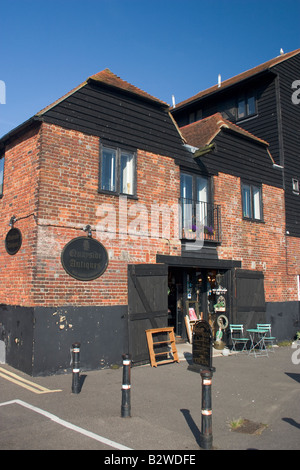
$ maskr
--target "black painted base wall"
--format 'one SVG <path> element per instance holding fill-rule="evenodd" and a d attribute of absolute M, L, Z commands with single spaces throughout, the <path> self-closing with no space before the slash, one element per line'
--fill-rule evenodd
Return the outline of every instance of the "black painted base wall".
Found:
<path fill-rule="evenodd" d="M 266 322 L 271 323 L 272 327 L 272 335 L 276 336 L 278 341 L 294 339 L 297 331 L 300 331 L 300 302 L 294 301 L 292 302 L 274 302 L 266 303 Z"/>
<path fill-rule="evenodd" d="M 265 311 L 259 311 L 237 312 L 236 321 L 232 323 L 242 324 L 244 327 L 244 331 L 250 328 L 256 328 L 257 323 L 271 323 L 272 335 L 276 337 L 277 341 L 291 340 L 295 339 L 297 331 L 300 331 L 300 302 L 294 301 L 290 302 L 267 302 L 265 305 Z M 225 334 L 228 344 L 231 344 L 229 330 L 228 328 Z"/>
<path fill-rule="evenodd" d="M 30 307 L 11 306 L 0 304 L 0 339 L 4 342 L 6 351 L 5 350 L 6 363 L 19 370 L 21 370 L 31 375 L 32 369 L 33 339 L 34 308 Z"/>
<path fill-rule="evenodd" d="M 4 341 L 6 349 L 6 363 L 32 376 L 47 375 L 69 372 L 71 371 L 71 354 L 70 350 L 74 342 L 81 342 L 80 357 L 80 370 L 90 370 L 107 368 L 115 364 L 122 365 L 122 354 L 128 352 L 128 328 L 127 305 L 121 306 L 97 307 L 76 307 L 72 306 L 60 307 L 27 307 L 0 305 L 0 340 Z"/>
<path fill-rule="evenodd" d="M 6 363 L 32 376 L 48 375 L 71 372 L 71 354 L 70 350 L 74 342 L 81 342 L 80 361 L 80 370 L 93 370 L 107 368 L 115 364 L 122 365 L 122 354 L 128 352 L 128 305 L 120 306 L 98 307 L 28 307 L 12 306 L 0 304 L 0 341 L 4 342 Z M 296 331 L 300 331 L 300 302 L 275 302 L 266 304 L 266 311 L 263 315 L 256 312 L 244 314 L 238 321 L 245 324 L 247 328 L 255 326 L 256 322 L 267 322 L 272 324 L 272 332 L 278 341 L 295 338 Z"/>

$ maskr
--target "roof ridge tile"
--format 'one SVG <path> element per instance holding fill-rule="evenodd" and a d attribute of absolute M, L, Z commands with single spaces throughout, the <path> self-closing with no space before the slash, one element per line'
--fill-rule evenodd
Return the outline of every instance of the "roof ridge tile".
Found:
<path fill-rule="evenodd" d="M 279 55 L 261 64 L 257 65 L 223 81 L 220 86 L 217 84 L 211 86 L 180 102 L 175 106 L 174 111 L 197 100 L 210 94 L 216 92 L 223 90 L 225 88 L 235 84 L 252 76 L 267 70 L 292 57 L 300 53 L 300 48 L 293 51 Z"/>
<path fill-rule="evenodd" d="M 264 145 L 269 146 L 268 142 L 258 137 L 246 130 L 223 117 L 221 113 L 217 112 L 198 121 L 191 123 L 180 128 L 180 131 L 188 144 L 199 147 L 203 147 L 211 143 L 212 141 L 221 130 L 223 128 L 228 129 L 232 131 L 240 134 L 244 136 L 252 139 Z"/>

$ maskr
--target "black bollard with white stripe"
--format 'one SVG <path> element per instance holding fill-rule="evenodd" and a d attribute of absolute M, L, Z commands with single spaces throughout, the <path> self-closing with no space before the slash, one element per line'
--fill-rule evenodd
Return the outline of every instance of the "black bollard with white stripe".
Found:
<path fill-rule="evenodd" d="M 80 348 L 81 344 L 77 342 L 77 343 L 72 344 L 72 368 L 73 366 L 72 373 L 72 393 L 77 394 L 81 393 L 80 392 L 80 375 L 79 377 L 80 369 Z"/>
<path fill-rule="evenodd" d="M 131 417 L 131 402 L 130 398 L 131 384 L 131 357 L 129 354 L 125 354 L 122 356 L 123 360 L 123 369 L 122 392 L 121 416 L 122 418 Z"/>
<path fill-rule="evenodd" d="M 202 380 L 202 408 L 201 413 L 202 417 L 201 422 L 200 445 L 203 449 L 210 450 L 212 447 L 213 438 L 212 429 L 212 404 L 211 395 L 212 377 L 213 373 L 212 370 L 201 370 L 200 372 Z"/>

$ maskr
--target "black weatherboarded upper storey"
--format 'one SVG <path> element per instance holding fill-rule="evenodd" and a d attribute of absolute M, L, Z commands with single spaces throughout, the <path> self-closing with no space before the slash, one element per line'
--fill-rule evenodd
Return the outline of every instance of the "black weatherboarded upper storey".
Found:
<path fill-rule="evenodd" d="M 214 140 L 215 146 L 211 153 L 204 155 L 201 159 L 210 172 L 217 171 L 239 177 L 243 180 L 254 183 L 265 184 L 276 187 L 282 188 L 283 184 L 281 170 L 273 167 L 273 163 L 271 158 L 265 147 L 254 141 L 247 140 L 241 136 L 225 130 L 223 130 Z"/>
<path fill-rule="evenodd" d="M 157 102 L 111 86 L 93 81 L 89 82 L 54 106 L 45 110 L 40 118 L 45 122 L 58 125 L 62 127 L 76 130 L 89 134 L 98 136 L 108 145 L 125 147 L 131 149 L 139 149 L 174 158 L 177 163 L 186 162 L 193 165 L 190 152 L 184 147 L 184 143 L 168 111 L 167 107 Z"/>
<path fill-rule="evenodd" d="M 236 124 L 251 133 L 251 134 L 268 142 L 271 154 L 277 164 L 281 164 L 278 142 L 278 137 L 279 133 L 277 113 L 275 76 L 273 72 L 269 71 L 264 71 L 259 76 L 251 77 L 241 83 L 235 83 L 232 87 L 218 90 L 213 94 L 206 95 L 197 102 L 182 109 L 171 111 L 180 128 L 189 123 L 193 116 L 199 116 L 199 111 L 202 120 L 218 112 L 222 114 L 224 118 Z M 242 119 L 237 119 L 236 112 L 238 97 L 243 95 L 246 91 L 250 91 L 254 93 L 256 101 L 256 112 L 253 116 Z"/>
<path fill-rule="evenodd" d="M 78 130 L 88 134 L 96 135 L 113 145 L 145 150 L 150 152 L 180 158 L 186 158 L 187 152 L 184 148 L 179 135 L 167 112 L 150 103 L 138 102 L 131 96 L 125 96 L 122 92 L 99 89 L 98 85 L 89 84 L 44 114 L 43 121 Z"/>
<path fill-rule="evenodd" d="M 200 161 L 210 174 L 217 174 L 220 172 L 236 176 L 253 183 L 265 184 L 281 188 L 283 187 L 282 170 L 274 165 L 274 161 L 268 149 L 268 143 L 224 119 L 220 112 L 207 118 L 190 124 L 181 128 L 181 133 L 189 144 L 199 147 L 200 150 L 195 152 L 195 156 L 198 163 Z"/>
<path fill-rule="evenodd" d="M 283 54 L 236 76 L 221 82 L 220 86 L 215 85 L 176 105 L 175 109 L 171 110 L 173 116 L 180 127 L 188 124 L 193 121 L 205 118 L 218 112 L 222 113 L 223 117 L 235 123 L 254 135 L 268 142 L 270 151 L 276 163 L 280 165 L 285 165 L 285 170 L 290 165 L 295 166 L 295 159 L 287 161 L 290 151 L 296 152 L 299 156 L 300 106 L 292 103 L 292 83 L 300 77 L 300 48 L 289 53 Z M 256 112 L 252 115 L 239 120 L 236 111 L 239 97 L 251 93 L 256 99 Z"/>
<path fill-rule="evenodd" d="M 104 144 L 134 150 L 138 149 L 173 158 L 177 164 L 186 166 L 198 170 L 197 166 L 193 160 L 191 153 L 187 148 L 175 122 L 169 112 L 169 105 L 152 96 L 118 77 L 109 70 L 105 70 L 90 77 L 84 82 L 16 128 L 0 139 L 0 147 L 4 147 L 9 140 L 19 133 L 23 132 L 38 121 L 54 124 L 65 128 L 79 131 L 91 135 L 98 136 Z"/>
<path fill-rule="evenodd" d="M 286 223 L 286 228 L 290 235 L 300 237 L 300 195 L 293 191 L 293 179 L 300 181 L 300 103 L 296 104 L 292 101 L 291 96 L 295 89 L 290 88 L 293 82 L 300 79 L 300 53 L 289 60 L 277 65 L 274 69 L 278 74 L 278 96 L 281 106 L 280 132 L 281 138 L 280 142 L 281 160 L 284 167 L 285 189 Z M 300 93 L 297 93 L 298 98 Z"/>
<path fill-rule="evenodd" d="M 293 181 L 300 181 L 300 103 L 292 99 L 295 88 L 300 77 L 300 49 L 278 56 L 265 63 L 222 82 L 220 86 L 216 85 L 203 91 L 179 104 L 171 112 L 180 127 L 196 120 L 202 120 L 218 112 L 224 117 L 255 136 L 268 142 L 270 152 L 276 164 L 281 167 L 285 197 L 286 233 L 291 236 L 300 237 L 300 194 L 293 189 Z M 255 113 L 242 119 L 238 119 L 237 110 L 238 99 L 243 95 L 255 95 L 256 105 Z M 270 184 L 278 184 L 272 180 L 276 175 L 274 171 L 269 174 Z M 277 165 L 278 175 L 281 170 Z M 298 90 L 296 96 L 298 100 L 299 95 Z"/>

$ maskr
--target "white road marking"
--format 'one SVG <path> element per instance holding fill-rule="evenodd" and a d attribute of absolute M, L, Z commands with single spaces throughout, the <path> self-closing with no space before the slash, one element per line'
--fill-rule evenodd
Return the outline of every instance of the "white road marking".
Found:
<path fill-rule="evenodd" d="M 66 421 L 61 419 L 53 414 L 34 406 L 23 401 L 18 399 L 17 399 L 1 403 L 0 402 L 0 407 L 12 404 L 17 404 L 33 411 L 42 415 L 58 424 L 88 437 L 104 444 L 119 450 L 134 450 L 130 448 L 106 438 L 84 429 Z"/>

